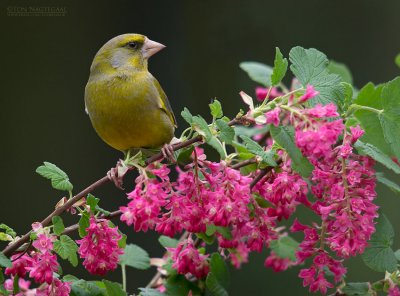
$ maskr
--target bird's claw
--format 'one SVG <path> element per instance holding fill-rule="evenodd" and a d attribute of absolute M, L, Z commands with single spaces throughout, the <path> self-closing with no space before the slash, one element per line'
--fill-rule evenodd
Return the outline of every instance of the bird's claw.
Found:
<path fill-rule="evenodd" d="M 113 181 L 113 182 L 118 189 L 123 190 L 124 190 L 123 185 L 123 178 L 127 170 L 121 170 L 120 167 L 124 165 L 119 161 L 116 166 L 117 167 L 112 168 L 107 172 L 107 176 L 109 180 Z"/>
<path fill-rule="evenodd" d="M 176 161 L 174 155 L 174 151 L 173 146 L 169 144 L 165 144 L 161 149 L 161 152 L 164 158 L 165 159 L 173 163 L 177 162 Z"/>

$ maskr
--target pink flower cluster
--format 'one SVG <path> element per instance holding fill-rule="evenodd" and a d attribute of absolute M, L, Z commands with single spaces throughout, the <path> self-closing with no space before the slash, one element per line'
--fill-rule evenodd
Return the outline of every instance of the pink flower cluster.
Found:
<path fill-rule="evenodd" d="M 109 220 L 98 220 L 94 217 L 90 217 L 90 226 L 86 230 L 87 234 L 83 239 L 76 241 L 80 245 L 78 252 L 80 257 L 84 259 L 83 265 L 91 274 L 104 275 L 108 271 L 116 269 L 118 264 L 119 256 L 123 253 L 123 249 L 118 247 L 118 241 L 123 237 L 118 231 L 117 227 L 113 228 L 109 226 Z"/>
<path fill-rule="evenodd" d="M 174 262 L 172 266 L 174 268 L 181 274 L 190 274 L 194 276 L 199 279 L 204 277 L 208 274 L 209 270 L 209 264 L 207 260 L 208 256 L 201 254 L 195 246 L 193 241 L 189 236 L 189 238 L 179 243 L 176 248 L 166 248 L 171 253 L 171 257 Z"/>
<path fill-rule="evenodd" d="M 57 256 L 53 252 L 53 243 L 56 239 L 56 237 L 47 233 L 40 224 L 36 224 L 32 226 L 37 236 L 32 246 L 36 249 L 28 254 L 16 254 L 11 257 L 13 262 L 11 267 L 5 269 L 5 274 L 12 277 L 6 281 L 4 287 L 8 290 L 13 290 L 12 283 L 13 277 L 17 275 L 20 277 L 19 281 L 19 285 L 21 292 L 16 295 L 46 295 L 65 296 L 69 295 L 71 289 L 69 282 L 63 282 L 53 276 L 53 274 L 59 270 L 59 265 L 57 261 Z M 39 289 L 29 289 L 30 282 L 23 279 L 28 272 L 30 278 L 34 279 L 37 283 L 42 284 Z"/>

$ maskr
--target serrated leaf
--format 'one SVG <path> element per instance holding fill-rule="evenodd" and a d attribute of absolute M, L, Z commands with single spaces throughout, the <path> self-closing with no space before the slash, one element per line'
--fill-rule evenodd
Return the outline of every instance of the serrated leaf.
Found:
<path fill-rule="evenodd" d="M 344 99 L 343 103 L 342 110 L 348 110 L 349 106 L 353 103 L 353 89 L 352 85 L 348 83 L 342 82 L 342 84 L 344 92 Z M 346 123 L 347 125 L 347 122 Z"/>
<path fill-rule="evenodd" d="M 122 265 L 126 265 L 137 269 L 144 270 L 150 268 L 150 258 L 148 254 L 145 250 L 138 246 L 133 244 L 127 244 L 124 250 L 124 254 L 120 256 L 120 259 L 119 264 Z"/>
<path fill-rule="evenodd" d="M 91 212 L 94 213 L 98 204 L 100 200 L 101 199 L 97 198 L 91 194 L 89 193 L 86 200 L 86 204 L 89 205 L 90 209 Z"/>
<path fill-rule="evenodd" d="M 75 267 L 76 267 L 78 263 L 77 254 L 76 252 L 78 248 L 77 244 L 70 237 L 66 235 L 61 235 L 59 239 L 54 242 L 54 251 L 63 259 L 68 259 L 69 262 Z"/>
<path fill-rule="evenodd" d="M 383 131 L 385 140 L 391 147 L 393 154 L 400 160 L 400 138 L 397 131 L 400 131 L 400 77 L 398 77 L 393 80 L 387 83 L 384 87 L 382 91 L 382 104 L 384 111 L 379 117 Z"/>
<path fill-rule="evenodd" d="M 296 145 L 294 139 L 294 128 L 291 126 L 278 126 L 278 127 L 271 125 L 270 130 L 272 136 L 275 141 L 287 152 L 291 159 L 291 166 L 294 171 L 298 172 L 301 176 L 305 177 L 309 177 L 314 168 L 312 164 L 310 163 L 308 159 L 303 156 L 300 150 Z"/>
<path fill-rule="evenodd" d="M 5 256 L 1 251 L 0 253 L 0 266 L 3 267 L 12 267 L 12 263 L 10 259 Z"/>
<path fill-rule="evenodd" d="M 183 111 L 181 113 L 182 118 L 191 125 L 193 121 L 192 120 L 193 116 L 189 110 L 185 107 Z"/>
<path fill-rule="evenodd" d="M 217 121 L 216 119 L 216 124 L 220 132 L 219 135 L 220 139 L 227 144 L 232 144 L 233 139 L 234 141 L 235 134 L 235 130 L 224 121 L 220 119 L 218 119 Z"/>
<path fill-rule="evenodd" d="M 372 158 L 397 174 L 400 174 L 400 166 L 395 163 L 392 159 L 381 151 L 376 147 L 373 145 L 368 143 L 366 144 L 359 140 L 354 144 L 354 146 L 358 151 L 371 157 Z"/>
<path fill-rule="evenodd" d="M 284 258 L 288 258 L 292 261 L 296 261 L 296 252 L 298 249 L 299 243 L 289 236 L 283 236 L 276 240 L 271 241 L 270 247 L 273 252 L 279 257 Z"/>
<path fill-rule="evenodd" d="M 212 138 L 212 134 L 208 125 L 204 118 L 199 115 L 197 116 L 193 116 L 192 119 L 192 124 L 194 128 L 200 135 L 204 136 L 205 140 L 208 142 Z"/>
<path fill-rule="evenodd" d="M 58 216 L 54 216 L 52 217 L 53 229 L 54 233 L 59 236 L 65 229 L 65 227 L 62 218 Z"/>
<path fill-rule="evenodd" d="M 206 286 L 212 296 L 228 296 L 228 292 L 226 290 L 218 281 L 215 275 L 211 272 L 209 272 L 206 279 Z"/>
<path fill-rule="evenodd" d="M 121 284 L 114 282 L 113 282 L 106 280 L 102 280 L 102 281 L 104 284 L 107 292 L 107 296 L 125 296 L 128 294 L 124 291 L 123 290 Z"/>
<path fill-rule="evenodd" d="M 142 292 L 140 292 L 139 296 L 165 296 L 165 294 L 160 292 L 159 290 L 148 288 L 140 288 L 138 289 Z"/>
<path fill-rule="evenodd" d="M 328 65 L 328 71 L 333 74 L 336 74 L 340 76 L 342 82 L 345 82 L 351 85 L 353 84 L 353 78 L 351 73 L 349 69 L 345 64 L 337 62 L 331 59 Z"/>
<path fill-rule="evenodd" d="M 243 62 L 238 66 L 247 73 L 252 80 L 264 86 L 271 86 L 271 76 L 273 71 L 271 67 L 261 63 L 257 62 Z"/>
<path fill-rule="evenodd" d="M 311 84 L 320 94 L 308 101 L 313 106 L 319 103 L 323 105 L 333 102 L 337 105 L 340 106 L 343 99 L 343 88 L 340 83 L 342 79 L 338 75 L 329 73 L 327 67 L 329 62 L 325 54 L 313 48 L 307 49 L 298 46 L 291 49 L 289 56 L 291 63 L 290 69 L 304 87 Z"/>
<path fill-rule="evenodd" d="M 366 248 L 364 252 L 361 256 L 365 264 L 370 268 L 376 271 L 381 272 L 394 272 L 397 268 L 397 261 L 394 253 L 391 247 L 393 243 L 394 233 L 393 227 L 385 215 L 381 213 L 378 219 L 377 218 L 376 230 L 368 243 L 368 247 Z"/>
<path fill-rule="evenodd" d="M 87 234 L 86 228 L 87 229 L 90 225 L 89 213 L 83 212 L 78 223 L 79 227 L 78 231 L 81 238 L 85 237 Z"/>
<path fill-rule="evenodd" d="M 63 191 L 72 191 L 73 187 L 73 186 L 69 180 L 68 175 L 54 164 L 48 162 L 44 162 L 44 165 L 40 166 L 36 169 L 36 172 L 45 178 L 51 180 L 52 187 L 55 189 Z"/>
<path fill-rule="evenodd" d="M 361 283 L 346 283 L 346 285 L 342 288 L 342 292 L 346 294 L 348 296 L 366 296 L 371 295 L 369 292 L 369 283 L 365 282 Z"/>
<path fill-rule="evenodd" d="M 211 257 L 210 264 L 210 270 L 214 275 L 218 282 L 225 288 L 229 287 L 230 277 L 229 272 L 226 264 L 224 260 L 220 254 L 218 253 L 213 253 Z"/>
<path fill-rule="evenodd" d="M 385 176 L 381 173 L 376 173 L 376 177 L 379 182 L 385 185 L 389 188 L 394 192 L 400 194 L 400 186 L 394 182 L 384 177 Z"/>
<path fill-rule="evenodd" d="M 286 58 L 283 58 L 283 56 L 278 47 L 276 47 L 276 52 L 273 71 L 271 75 L 271 82 L 272 86 L 275 86 L 279 84 L 284 77 L 286 73 L 288 65 L 288 62 Z"/>
<path fill-rule="evenodd" d="M 78 280 L 72 282 L 70 296 L 103 296 L 107 295 L 106 290 L 101 288 L 94 282 L 92 281 Z"/>
<path fill-rule="evenodd" d="M 215 136 L 211 136 L 211 137 L 206 143 L 215 149 L 219 154 L 222 159 L 225 159 L 226 157 L 225 151 L 222 145 L 217 139 Z"/>
<path fill-rule="evenodd" d="M 212 117 L 215 118 L 221 118 L 223 115 L 222 106 L 220 102 L 216 99 L 210 104 L 209 105 Z"/>
<path fill-rule="evenodd" d="M 275 153 L 271 150 L 267 151 L 264 151 L 263 147 L 261 146 L 250 138 L 244 135 L 239 136 L 243 141 L 247 150 L 252 153 L 261 157 L 263 162 L 271 166 L 276 166 L 277 164 L 274 159 L 274 157 Z"/>
<path fill-rule="evenodd" d="M 171 238 L 167 236 L 161 235 L 158 240 L 161 245 L 165 248 L 175 248 L 177 245 L 179 241 L 177 239 Z"/>

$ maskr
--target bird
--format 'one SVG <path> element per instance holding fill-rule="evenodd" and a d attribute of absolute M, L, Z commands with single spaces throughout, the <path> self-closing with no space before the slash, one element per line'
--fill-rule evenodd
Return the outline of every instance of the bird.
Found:
<path fill-rule="evenodd" d="M 156 42 L 141 34 L 129 33 L 117 36 L 105 43 L 97 52 L 91 65 L 89 78 L 85 88 L 85 109 L 90 118 L 92 124 L 99 137 L 110 146 L 129 155 L 129 152 L 139 149 L 155 149 L 160 148 L 164 158 L 173 158 L 173 149 L 170 143 L 174 136 L 174 131 L 177 126 L 176 119 L 168 99 L 159 82 L 148 70 L 148 59 L 166 46 Z M 121 176 L 117 176 L 119 170 L 115 168 L 108 172 L 108 176 L 119 188 L 122 183 Z"/>

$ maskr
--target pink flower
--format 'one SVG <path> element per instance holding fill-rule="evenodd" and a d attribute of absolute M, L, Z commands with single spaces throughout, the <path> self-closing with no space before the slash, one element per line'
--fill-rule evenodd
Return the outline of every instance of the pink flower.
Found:
<path fill-rule="evenodd" d="M 26 254 L 22 255 L 22 258 L 20 253 L 17 253 L 11 257 L 12 263 L 12 267 L 10 268 L 6 268 L 5 270 L 5 274 L 8 275 L 13 275 L 13 276 L 17 275 L 22 278 L 23 277 L 24 277 L 27 272 L 27 268 L 32 266 L 34 261 L 30 256 Z M 16 258 L 21 257 L 18 259 Z"/>
<path fill-rule="evenodd" d="M 29 289 L 30 283 L 32 282 L 24 280 L 23 278 L 19 278 L 18 281 L 18 285 L 21 291 L 22 292 L 17 294 L 19 295 L 23 295 L 22 291 L 23 292 Z M 9 291 L 13 291 L 14 278 L 13 276 L 9 279 L 5 280 L 4 284 L 4 288 Z"/>
<path fill-rule="evenodd" d="M 278 126 L 280 121 L 279 115 L 280 113 L 280 108 L 276 108 L 270 111 L 265 114 L 266 118 L 266 122 L 273 125 Z"/>
<path fill-rule="evenodd" d="M 268 93 L 269 89 L 268 88 L 260 87 L 256 87 L 256 91 L 255 89 L 257 99 L 260 101 L 263 101 L 266 97 Z M 285 94 L 281 92 L 276 87 L 272 87 L 269 95 L 269 99 L 273 99 L 279 96 L 281 96 Z"/>
<path fill-rule="evenodd" d="M 37 238 L 33 243 L 32 245 L 41 252 L 44 253 L 44 252 L 53 250 L 53 243 L 56 239 L 56 237 L 52 235 L 50 236 L 47 235 L 43 233 L 41 234 L 39 234 Z"/>
<path fill-rule="evenodd" d="M 318 95 L 319 93 L 320 92 L 316 91 L 312 85 L 307 85 L 306 87 L 306 91 L 303 96 L 300 97 L 298 101 L 300 103 L 306 102 L 308 100 Z"/>
<path fill-rule="evenodd" d="M 49 295 L 54 296 L 66 296 L 70 295 L 71 289 L 71 284 L 68 282 L 63 282 L 58 279 L 55 278 L 52 284 L 44 285 L 44 286 L 37 289 L 37 291 L 36 295 L 40 296 L 41 295 L 45 296 Z"/>
<path fill-rule="evenodd" d="M 338 117 L 339 115 L 336 109 L 336 106 L 332 103 L 330 103 L 324 106 L 318 103 L 315 107 L 311 108 L 305 109 L 302 113 L 314 118 L 319 118 L 334 117 Z"/>
<path fill-rule="evenodd" d="M 59 270 L 59 266 L 56 255 L 51 254 L 48 250 L 44 253 L 35 253 L 33 258 L 34 260 L 32 267 L 25 268 L 29 271 L 29 276 L 34 279 L 38 283 L 43 283 L 45 282 L 49 284 L 53 281 L 53 273 Z"/>
<path fill-rule="evenodd" d="M 400 291 L 398 287 L 394 285 L 392 285 L 388 290 L 388 296 L 400 296 Z"/>
<path fill-rule="evenodd" d="M 278 256 L 272 251 L 271 251 L 270 255 L 267 257 L 264 263 L 265 266 L 267 267 L 271 267 L 275 272 L 279 272 L 287 270 L 292 264 L 293 262 L 288 258 L 282 258 Z"/>
<path fill-rule="evenodd" d="M 352 135 L 351 142 L 354 143 L 364 134 L 364 130 L 361 129 L 359 125 L 358 125 L 354 127 L 350 127 L 351 135 Z"/>
<path fill-rule="evenodd" d="M 209 265 L 207 259 L 209 255 L 204 255 L 199 253 L 199 252 L 195 247 L 192 239 L 188 237 L 188 239 L 178 244 L 176 248 L 166 248 L 171 253 L 171 257 L 174 262 L 172 267 L 176 269 L 178 273 L 183 274 L 191 274 L 199 279 L 204 277 L 208 274 L 209 270 Z"/>
<path fill-rule="evenodd" d="M 118 227 L 113 228 L 109 227 L 107 220 L 100 220 L 96 221 L 96 218 L 92 217 L 90 219 L 90 226 L 85 230 L 89 233 L 82 239 L 77 241 L 80 246 L 78 252 L 80 257 L 84 259 L 83 265 L 91 274 L 104 275 L 107 271 L 116 269 L 120 255 L 123 254 L 123 249 L 119 248 L 118 243 L 122 236 L 118 231 Z"/>

